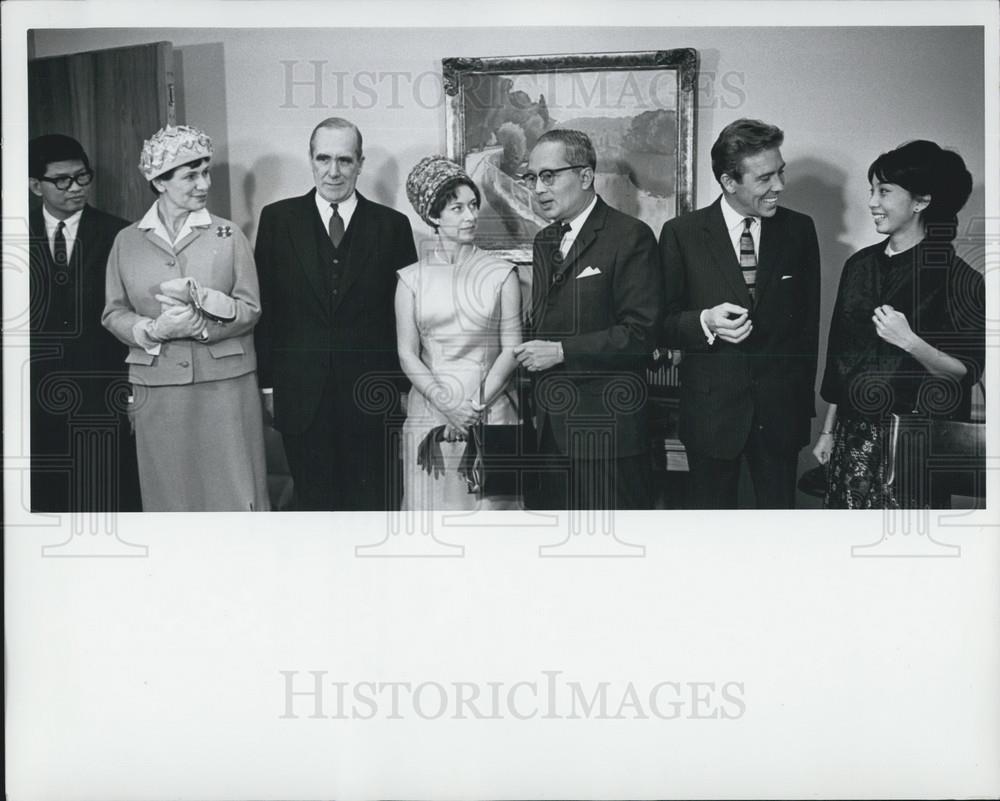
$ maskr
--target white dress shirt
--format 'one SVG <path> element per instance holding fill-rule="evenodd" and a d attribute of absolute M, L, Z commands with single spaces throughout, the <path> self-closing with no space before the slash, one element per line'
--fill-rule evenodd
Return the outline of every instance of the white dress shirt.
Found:
<path fill-rule="evenodd" d="M 727 197 L 723 196 L 721 207 L 724 219 L 737 259 L 740 257 L 740 241 L 744 228 L 744 219 L 749 216 L 752 220 L 750 231 L 754 241 L 755 254 L 759 261 L 759 252 L 762 227 L 760 217 L 740 213 L 731 206 Z"/>
<path fill-rule="evenodd" d="M 338 212 L 344 222 L 344 231 L 346 232 L 352 218 L 353 214 L 357 207 L 357 195 L 353 191 L 348 198 L 338 203 Z M 324 229 L 329 230 L 329 222 L 333 215 L 333 211 L 331 207 L 331 202 L 324 199 L 317 190 L 314 196 L 316 205 L 323 222 Z"/>
<path fill-rule="evenodd" d="M 581 212 L 568 222 L 570 229 L 563 237 L 560 244 L 559 251 L 564 258 L 571 248 L 581 229 L 586 220 L 595 207 L 597 198 L 596 193 L 590 203 Z"/>
<path fill-rule="evenodd" d="M 71 259 L 80 221 L 82 216 L 82 209 L 64 220 L 59 220 L 52 215 L 43 204 L 42 210 L 50 254 L 55 258 L 54 245 L 54 238 L 60 222 L 64 223 L 63 234 L 65 239 L 67 262 Z"/>

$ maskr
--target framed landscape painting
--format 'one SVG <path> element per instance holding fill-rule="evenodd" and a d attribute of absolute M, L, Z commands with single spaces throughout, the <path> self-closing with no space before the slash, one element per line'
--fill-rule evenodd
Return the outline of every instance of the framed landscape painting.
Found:
<path fill-rule="evenodd" d="M 527 155 L 541 134 L 555 128 L 572 128 L 588 133 L 597 151 L 596 190 L 610 205 L 647 223 L 657 235 L 664 221 L 694 208 L 695 89 L 697 82 L 698 54 L 691 48 L 639 52 L 478 58 L 445 58 L 442 63 L 446 103 L 448 156 L 464 167 L 480 188 L 483 200 L 477 237 L 479 245 L 518 263 L 530 263 L 532 237 L 549 222 L 540 213 L 532 193 L 518 178 L 526 169 Z"/>

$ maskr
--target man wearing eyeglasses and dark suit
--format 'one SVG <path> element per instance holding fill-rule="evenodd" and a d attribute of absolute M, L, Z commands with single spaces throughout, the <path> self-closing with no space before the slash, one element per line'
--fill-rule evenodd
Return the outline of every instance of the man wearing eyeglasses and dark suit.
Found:
<path fill-rule="evenodd" d="M 662 281 L 654 234 L 645 223 L 609 207 L 594 191 L 597 160 L 592 143 L 584 132 L 554 129 L 540 136 L 529 157 L 527 173 L 522 177 L 550 224 L 535 237 L 533 252 L 532 303 L 527 341 L 514 350 L 518 360 L 533 378 L 532 399 L 539 452 L 552 460 L 541 474 L 541 485 L 532 505 L 538 508 L 617 509 L 651 508 L 652 496 L 644 362 L 652 352 L 661 310 Z"/>
<path fill-rule="evenodd" d="M 30 211 L 30 310 L 31 510 L 41 512 L 140 511 L 135 445 L 123 408 L 129 393 L 125 363 L 126 349 L 101 325 L 107 257 L 117 233 L 128 225 L 126 221 L 90 206 L 87 202 L 94 174 L 81 143 L 67 136 L 50 133 L 29 142 L 29 189 L 42 203 Z"/>

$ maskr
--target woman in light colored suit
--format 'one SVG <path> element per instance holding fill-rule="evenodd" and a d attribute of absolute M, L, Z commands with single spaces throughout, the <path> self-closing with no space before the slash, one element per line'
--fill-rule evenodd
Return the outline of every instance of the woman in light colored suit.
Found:
<path fill-rule="evenodd" d="M 143 511 L 229 511 L 268 510 L 261 407 L 258 392 L 252 330 L 260 315 L 258 282 L 251 249 L 239 227 L 206 211 L 213 143 L 204 132 L 189 126 L 167 126 L 143 144 L 140 168 L 158 198 L 143 218 L 119 233 L 108 259 L 103 325 L 130 348 L 126 359 L 135 393 L 134 415 Z"/>

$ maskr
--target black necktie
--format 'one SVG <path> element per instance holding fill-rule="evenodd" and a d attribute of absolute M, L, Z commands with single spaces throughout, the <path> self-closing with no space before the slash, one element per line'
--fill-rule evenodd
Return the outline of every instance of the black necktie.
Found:
<path fill-rule="evenodd" d="M 59 267 L 65 267 L 68 261 L 67 254 L 67 245 L 64 233 L 65 223 L 60 221 L 55 232 L 53 244 L 53 256 L 55 264 Z"/>
<path fill-rule="evenodd" d="M 558 230 L 558 243 L 560 250 L 561 248 L 562 241 L 565 235 L 571 231 L 571 225 L 567 222 L 560 222 Z"/>
<path fill-rule="evenodd" d="M 743 219 L 744 229 L 740 238 L 740 264 L 751 301 L 755 300 L 755 290 L 757 266 L 757 261 L 751 227 L 754 218 L 747 217 Z"/>
<path fill-rule="evenodd" d="M 335 247 L 339 247 L 345 232 L 344 222 L 343 218 L 339 215 L 337 203 L 331 203 L 332 215 L 329 221 L 328 230 L 331 241 Z"/>
<path fill-rule="evenodd" d="M 552 261 L 556 271 L 553 273 L 551 281 L 553 286 L 559 285 L 564 281 L 565 277 L 559 269 L 563 264 L 565 257 L 561 249 L 563 239 L 566 234 L 570 232 L 571 228 L 570 224 L 566 222 L 561 222 L 556 230 L 556 234 L 555 238 L 557 247 L 552 256 Z"/>

